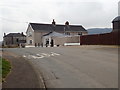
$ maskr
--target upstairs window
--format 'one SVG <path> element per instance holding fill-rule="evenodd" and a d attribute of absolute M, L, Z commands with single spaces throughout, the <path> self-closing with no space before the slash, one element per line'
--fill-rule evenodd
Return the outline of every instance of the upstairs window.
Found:
<path fill-rule="evenodd" d="M 82 32 L 81 32 L 79 33 L 78 34 L 78 35 L 82 35 Z"/>
<path fill-rule="evenodd" d="M 17 37 L 16 42 L 19 42 L 19 39 Z"/>
<path fill-rule="evenodd" d="M 31 37 L 32 36 L 32 32 L 30 30 L 28 33 L 28 37 Z"/>

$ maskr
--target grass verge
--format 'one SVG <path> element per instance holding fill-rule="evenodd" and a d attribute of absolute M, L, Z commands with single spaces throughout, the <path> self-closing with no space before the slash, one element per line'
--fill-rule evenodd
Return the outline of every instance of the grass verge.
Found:
<path fill-rule="evenodd" d="M 0 56 L 0 84 L 2 81 L 2 58 Z"/>
<path fill-rule="evenodd" d="M 2 69 L 1 68 L 2 72 L 1 70 L 2 75 L 2 80 L 3 82 L 10 71 L 11 70 L 11 66 L 10 62 L 2 58 L 0 58 L 0 63 L 1 61 L 0 66 L 3 66 L 1 67 Z M 1 63 L 2 63 L 2 64 L 1 65 Z"/>

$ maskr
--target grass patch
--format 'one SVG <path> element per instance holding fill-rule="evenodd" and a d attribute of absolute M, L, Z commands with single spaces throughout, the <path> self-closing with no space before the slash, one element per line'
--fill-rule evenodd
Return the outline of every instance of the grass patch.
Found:
<path fill-rule="evenodd" d="M 0 82 L 2 82 L 2 58 L 0 56 Z"/>
<path fill-rule="evenodd" d="M 11 66 L 10 62 L 2 58 L 1 58 L 0 62 L 2 62 L 2 81 L 4 81 L 4 80 L 10 71 L 11 70 Z"/>

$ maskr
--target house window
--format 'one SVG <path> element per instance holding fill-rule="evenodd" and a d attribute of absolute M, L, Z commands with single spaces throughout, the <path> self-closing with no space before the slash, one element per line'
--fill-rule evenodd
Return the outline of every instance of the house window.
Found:
<path fill-rule="evenodd" d="M 17 37 L 16 42 L 19 42 L 19 39 Z"/>
<path fill-rule="evenodd" d="M 32 40 L 31 39 L 29 43 L 32 44 Z"/>
<path fill-rule="evenodd" d="M 6 41 L 6 46 L 8 44 Z"/>
<path fill-rule="evenodd" d="M 78 34 L 78 35 L 82 35 L 82 32 L 81 32 L 79 33 Z"/>
<path fill-rule="evenodd" d="M 32 36 L 32 32 L 30 30 L 28 33 L 28 37 L 31 37 Z"/>
<path fill-rule="evenodd" d="M 69 35 L 70 35 L 70 32 L 67 32 L 64 34 Z"/>

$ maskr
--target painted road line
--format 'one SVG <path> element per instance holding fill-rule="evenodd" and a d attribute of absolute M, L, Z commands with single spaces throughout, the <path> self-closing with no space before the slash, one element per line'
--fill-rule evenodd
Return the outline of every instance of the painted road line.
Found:
<path fill-rule="evenodd" d="M 60 54 L 52 52 L 51 51 L 51 55 L 53 56 L 57 55 L 58 57 Z"/>
<path fill-rule="evenodd" d="M 52 55 L 45 53 L 40 53 L 43 55 L 47 57 L 50 57 Z"/>
<path fill-rule="evenodd" d="M 54 52 L 50 52 L 50 54 L 46 53 L 42 53 L 34 55 L 27 55 L 29 56 L 23 55 L 24 58 L 28 57 L 26 58 L 30 59 L 32 58 L 35 59 L 40 59 L 46 57 L 55 56 L 59 56 L 60 54 Z"/>
<path fill-rule="evenodd" d="M 32 58 L 36 59 L 45 58 L 43 56 L 41 57 L 36 56 L 32 55 L 31 54 Z"/>
<path fill-rule="evenodd" d="M 38 57 L 43 58 L 46 56 L 40 54 L 36 54 Z"/>

